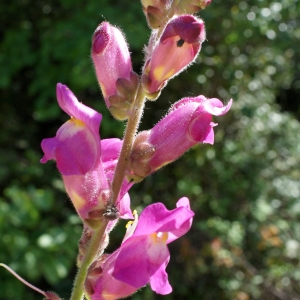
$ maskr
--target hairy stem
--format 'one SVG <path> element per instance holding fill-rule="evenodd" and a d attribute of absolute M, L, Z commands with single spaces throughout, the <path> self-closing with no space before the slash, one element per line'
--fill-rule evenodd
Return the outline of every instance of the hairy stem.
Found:
<path fill-rule="evenodd" d="M 115 206 L 125 175 L 126 168 L 128 164 L 130 155 L 137 130 L 142 116 L 145 100 L 145 93 L 141 84 L 140 83 L 137 94 L 132 111 L 127 124 L 123 140 L 123 144 L 116 167 L 112 184 L 112 194 L 113 192 L 111 204 Z"/>
<path fill-rule="evenodd" d="M 84 295 L 83 288 L 84 282 L 86 278 L 88 269 L 91 264 L 94 260 L 105 232 L 108 222 L 107 220 L 103 220 L 103 221 L 99 229 L 95 230 L 95 231 L 92 237 L 81 265 L 79 269 L 76 277 L 74 283 L 73 291 L 70 300 L 82 300 Z"/>

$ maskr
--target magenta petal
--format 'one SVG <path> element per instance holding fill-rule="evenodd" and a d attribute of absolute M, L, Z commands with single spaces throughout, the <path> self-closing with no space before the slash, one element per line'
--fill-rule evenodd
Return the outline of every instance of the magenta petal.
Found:
<path fill-rule="evenodd" d="M 43 139 L 41 143 L 42 151 L 43 149 L 44 154 L 43 158 L 39 161 L 42 163 L 46 163 L 49 160 L 55 159 L 55 155 L 54 151 L 56 147 L 60 145 L 60 142 L 55 138 L 45 138 L 47 139 Z"/>
<path fill-rule="evenodd" d="M 189 134 L 191 139 L 196 142 L 201 142 L 205 139 L 209 132 L 211 128 L 211 127 L 210 123 L 212 118 L 210 114 L 204 113 L 206 114 L 197 114 L 197 111 L 194 118 L 191 121 L 189 125 Z"/>
<path fill-rule="evenodd" d="M 216 126 L 215 123 L 212 122 L 211 124 L 214 124 L 214 126 L 211 126 L 211 127 L 207 135 L 206 134 L 206 138 L 203 141 L 204 145 L 206 142 L 206 144 L 210 144 L 213 145 L 214 143 L 214 132 L 213 127 Z"/>
<path fill-rule="evenodd" d="M 107 257 L 106 261 L 100 266 L 103 269 L 102 274 L 99 275 L 98 278 L 93 278 L 95 276 L 92 276 L 93 279 L 92 281 L 94 293 L 89 295 L 89 299 L 93 300 L 116 299 L 120 299 L 128 296 L 136 292 L 137 288 L 134 287 L 116 279 L 111 275 L 113 271 L 115 260 L 119 253 L 119 249 Z"/>
<path fill-rule="evenodd" d="M 125 219 L 134 219 L 134 217 L 130 208 L 130 197 L 128 193 L 127 192 L 119 202 L 119 208 L 120 218 Z"/>
<path fill-rule="evenodd" d="M 57 98 L 59 105 L 69 116 L 74 118 L 80 120 L 88 126 L 95 136 L 99 136 L 99 128 L 102 118 L 101 114 L 79 102 L 75 96 L 69 88 L 65 85 L 58 83 L 56 88 Z"/>
<path fill-rule="evenodd" d="M 166 263 L 161 265 L 159 269 L 157 270 L 155 274 L 152 275 L 150 279 L 150 285 L 152 290 L 159 294 L 165 295 L 170 293 L 172 292 L 172 288 L 168 280 L 168 275 L 165 270 L 168 260 Z"/>
<path fill-rule="evenodd" d="M 99 158 L 100 152 L 98 141 L 94 139 L 94 135 L 85 124 L 75 119 L 72 119 L 61 126 L 57 132 L 56 137 L 43 140 L 41 145 L 45 155 L 40 162 L 44 163 L 50 159 L 56 159 L 58 170 L 64 175 L 78 175 L 86 173 L 93 168 Z"/>
<path fill-rule="evenodd" d="M 140 217 L 137 227 L 135 231 L 134 236 L 142 235 L 146 234 L 150 234 L 154 232 L 168 232 L 169 234 L 168 243 L 186 233 L 190 228 L 192 218 L 194 214 L 191 210 L 185 207 L 178 207 L 175 209 L 170 211 L 166 209 L 162 203 L 155 203 L 145 208 Z"/>
<path fill-rule="evenodd" d="M 137 237 L 133 236 L 129 238 L 123 243 L 115 263 L 113 277 L 134 287 L 139 288 L 145 285 L 149 282 L 150 278 L 160 267 L 165 261 L 169 259 L 169 252 L 165 242 L 153 242 L 153 237 L 151 236 L 145 235 Z"/>
<path fill-rule="evenodd" d="M 72 92 L 68 88 L 68 87 L 59 83 L 57 85 L 57 99 L 60 106 L 71 118 L 71 119 L 62 125 L 57 132 L 55 137 L 53 138 L 43 140 L 41 145 L 44 152 L 44 156 L 41 160 L 42 164 L 51 159 L 56 160 L 57 166 L 60 172 L 64 175 L 78 175 L 87 173 L 96 165 L 100 158 L 101 152 L 99 130 L 100 124 L 102 117 L 99 113 L 79 102 Z"/>
<path fill-rule="evenodd" d="M 112 160 L 118 159 L 119 155 L 123 142 L 123 141 L 117 138 L 109 138 L 111 139 L 107 139 L 101 140 L 101 144 L 102 154 L 101 158 L 103 163 L 108 162 Z"/>

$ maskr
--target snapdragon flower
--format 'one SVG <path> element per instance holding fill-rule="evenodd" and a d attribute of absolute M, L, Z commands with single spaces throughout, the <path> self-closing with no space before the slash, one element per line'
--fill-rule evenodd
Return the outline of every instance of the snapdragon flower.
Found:
<path fill-rule="evenodd" d="M 52 159 L 56 160 L 57 166 L 60 172 L 64 175 L 76 175 L 85 174 L 96 166 L 99 160 L 101 153 L 99 130 L 102 118 L 101 114 L 79 102 L 70 89 L 66 86 L 58 83 L 56 89 L 57 101 L 62 110 L 66 112 L 71 118 L 71 119 L 62 125 L 57 132 L 55 138 L 47 138 L 42 141 L 41 146 L 44 152 L 44 156 L 41 160 L 42 163 L 46 163 L 47 161 Z"/>
<path fill-rule="evenodd" d="M 143 69 L 142 82 L 145 89 L 149 94 L 150 99 L 152 94 L 156 96 L 166 84 L 168 80 L 178 74 L 182 71 L 195 60 L 201 48 L 201 44 L 205 39 L 205 29 L 203 21 L 191 15 L 182 15 L 173 18 L 169 21 L 164 29 L 162 34 L 158 41 L 151 51 Z"/>
<path fill-rule="evenodd" d="M 120 140 L 116 139 L 100 141 L 99 131 L 100 123 L 102 117 L 99 113 L 79 102 L 72 92 L 65 85 L 57 84 L 57 99 L 60 106 L 64 111 L 70 115 L 71 119 L 64 124 L 59 128 L 55 137 L 44 139 L 41 144 L 44 154 L 40 162 L 45 163 L 49 160 L 54 159 L 60 172 L 61 172 L 65 188 L 78 214 L 82 220 L 92 228 L 99 226 L 107 207 L 110 203 L 111 193 L 110 183 L 122 143 Z M 117 207 L 122 218 L 131 218 L 132 216 L 130 209 L 130 199 L 127 192 L 131 186 L 125 179 L 120 195 L 117 200 Z M 101 152 L 101 145 L 105 147 Z"/>
<path fill-rule="evenodd" d="M 142 179 L 163 166 L 177 159 L 188 150 L 195 145 L 199 143 L 205 143 L 214 144 L 214 128 L 217 124 L 212 121 L 212 115 L 219 116 L 226 114 L 231 106 L 232 100 L 225 106 L 220 100 L 215 98 L 209 99 L 202 95 L 194 98 L 184 98 L 180 100 L 172 106 L 168 114 L 150 130 L 140 132 L 136 137 L 131 154 L 128 169 L 128 178 L 137 181 Z"/>
<path fill-rule="evenodd" d="M 189 201 L 185 196 L 177 202 L 176 208 L 170 211 L 161 203 L 152 204 L 145 208 L 137 223 L 137 218 L 127 233 L 119 249 L 110 255 L 105 255 L 91 266 L 86 280 L 85 287 L 87 293 L 91 300 L 112 299 L 119 299 L 130 295 L 148 283 L 150 283 L 151 289 L 159 294 L 168 294 L 173 290 L 168 280 L 168 275 L 165 270 L 170 259 L 170 255 L 167 244 L 175 240 L 186 233 L 190 229 L 194 213 L 190 210 Z"/>

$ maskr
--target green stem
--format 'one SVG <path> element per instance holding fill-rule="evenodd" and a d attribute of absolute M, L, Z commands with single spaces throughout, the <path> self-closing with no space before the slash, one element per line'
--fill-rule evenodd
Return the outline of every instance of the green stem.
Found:
<path fill-rule="evenodd" d="M 95 230 L 95 231 L 92 237 L 85 256 L 79 269 L 77 275 L 75 279 L 73 290 L 70 300 L 82 300 L 84 295 L 83 289 L 84 281 L 85 281 L 88 269 L 92 262 L 93 262 L 99 248 L 99 246 L 104 235 L 108 222 L 109 221 L 103 220 L 99 229 Z"/>
<path fill-rule="evenodd" d="M 115 205 L 125 176 L 126 168 L 128 164 L 133 144 L 138 127 L 142 116 L 145 100 L 145 93 L 143 88 L 140 83 L 137 94 L 132 111 L 127 124 L 123 140 L 123 144 L 116 167 L 112 184 L 112 194 L 113 192 L 111 204 Z"/>

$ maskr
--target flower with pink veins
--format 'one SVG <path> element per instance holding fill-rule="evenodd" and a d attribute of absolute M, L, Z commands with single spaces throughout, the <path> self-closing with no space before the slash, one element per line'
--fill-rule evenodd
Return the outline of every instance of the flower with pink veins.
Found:
<path fill-rule="evenodd" d="M 168 22 L 159 40 L 150 53 L 144 67 L 142 78 L 142 82 L 145 89 L 149 94 L 154 94 L 159 92 L 166 84 L 168 80 L 178 74 L 182 71 L 195 60 L 201 48 L 201 44 L 205 39 L 205 29 L 203 21 L 191 15 L 182 15 L 173 18 Z"/>
<path fill-rule="evenodd" d="M 190 229 L 194 213 L 190 210 L 189 201 L 185 196 L 177 202 L 176 208 L 170 211 L 161 203 L 156 203 L 148 206 L 142 213 L 138 221 L 136 219 L 124 238 L 120 248 L 110 255 L 105 256 L 91 267 L 85 283 L 86 292 L 92 300 L 111 299 L 119 299 L 130 295 L 149 282 L 152 290 L 159 294 L 168 294 L 173 290 L 168 281 L 168 275 L 165 270 L 170 259 L 170 255 L 167 244 L 173 241 L 183 235 Z"/>
<path fill-rule="evenodd" d="M 147 176 L 163 166 L 177 159 L 188 150 L 195 145 L 199 143 L 205 143 L 214 144 L 214 128 L 217 124 L 212 121 L 212 115 L 219 116 L 226 114 L 231 106 L 232 100 L 225 106 L 220 100 L 215 98 L 209 99 L 202 95 L 194 98 L 184 98 L 180 100 L 172 106 L 168 114 L 150 130 L 142 132 L 138 134 L 134 143 L 130 158 L 127 177 L 135 180 L 141 179 Z"/>

